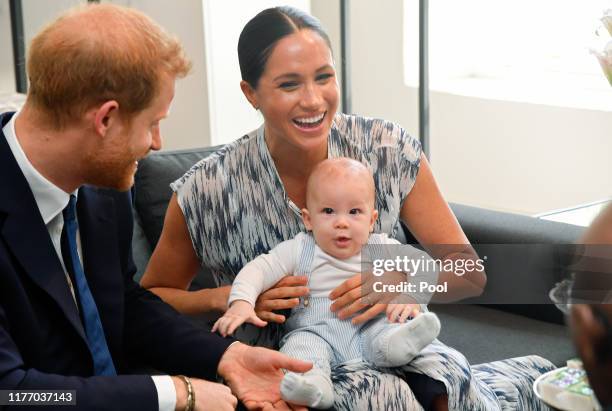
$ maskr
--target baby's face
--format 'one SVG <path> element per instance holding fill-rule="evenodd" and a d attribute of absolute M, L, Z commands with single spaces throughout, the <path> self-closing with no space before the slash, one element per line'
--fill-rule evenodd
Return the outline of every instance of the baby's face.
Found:
<path fill-rule="evenodd" d="M 303 210 L 303 218 L 307 229 L 312 230 L 317 245 L 328 254 L 339 259 L 346 259 L 361 252 L 361 247 L 367 243 L 369 235 L 372 230 L 378 214 L 373 207 L 373 196 L 372 187 L 362 179 L 353 178 L 349 179 L 331 178 L 327 179 L 319 179 L 316 185 L 316 191 L 310 194 L 307 209 Z"/>

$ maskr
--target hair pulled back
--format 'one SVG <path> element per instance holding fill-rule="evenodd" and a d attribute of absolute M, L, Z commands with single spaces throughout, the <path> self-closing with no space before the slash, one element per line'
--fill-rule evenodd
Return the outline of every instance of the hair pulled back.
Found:
<path fill-rule="evenodd" d="M 282 6 L 263 10 L 250 20 L 243 29 L 240 35 L 238 45 L 238 52 L 239 62 L 242 79 L 248 83 L 252 88 L 256 89 L 260 78 L 265 68 L 266 63 L 276 43 L 284 37 L 303 29 L 310 29 L 323 38 L 331 51 L 331 43 L 327 34 L 318 19 L 298 9 L 287 6 Z"/>

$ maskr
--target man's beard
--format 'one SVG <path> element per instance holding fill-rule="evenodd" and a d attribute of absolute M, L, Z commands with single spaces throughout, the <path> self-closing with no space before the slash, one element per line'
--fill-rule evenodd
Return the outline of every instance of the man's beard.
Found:
<path fill-rule="evenodd" d="M 136 168 L 133 156 L 116 156 L 104 159 L 97 156 L 92 156 L 87 160 L 88 168 L 88 175 L 86 181 L 87 184 L 93 185 L 98 187 L 109 188 L 121 191 L 126 191 L 131 188 L 134 182 L 134 176 Z"/>

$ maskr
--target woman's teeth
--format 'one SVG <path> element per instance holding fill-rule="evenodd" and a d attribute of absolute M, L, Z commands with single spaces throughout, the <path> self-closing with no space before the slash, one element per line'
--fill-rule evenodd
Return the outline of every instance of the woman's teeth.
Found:
<path fill-rule="evenodd" d="M 325 116 L 325 113 L 323 113 L 317 116 L 294 119 L 293 121 L 299 126 L 302 127 L 313 128 L 319 125 L 322 121 Z"/>

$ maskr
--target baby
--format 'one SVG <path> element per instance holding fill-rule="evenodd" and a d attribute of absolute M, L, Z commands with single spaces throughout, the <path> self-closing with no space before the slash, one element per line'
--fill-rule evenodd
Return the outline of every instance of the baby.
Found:
<path fill-rule="evenodd" d="M 310 293 L 292 312 L 285 324 L 287 334 L 282 338 L 280 350 L 288 355 L 313 362 L 314 368 L 305 374 L 287 373 L 281 382 L 281 393 L 284 400 L 296 404 L 322 409 L 332 407 L 334 400 L 333 388 L 330 376 L 332 367 L 351 360 L 364 360 L 381 367 L 401 366 L 410 362 L 422 349 L 436 338 L 440 329 L 439 319 L 431 312 L 420 313 L 419 304 L 389 304 L 387 308 L 387 321 L 382 315 L 362 325 L 355 325 L 349 319 L 341 320 L 330 309 L 329 293 L 342 282 L 361 271 L 361 248 L 367 244 L 401 244 L 383 234 L 370 234 L 379 213 L 374 208 L 375 199 L 373 177 L 363 164 L 349 158 L 336 158 L 323 161 L 313 171 L 308 179 L 306 208 L 301 211 L 304 225 L 312 233 L 301 233 L 292 239 L 279 244 L 268 253 L 257 257 L 241 270 L 234 281 L 229 298 L 229 310 L 213 325 L 213 331 L 218 331 L 224 336 L 233 333 L 237 327 L 246 322 L 265 327 L 266 322 L 257 317 L 254 308 L 258 295 L 270 288 L 284 276 L 290 274 L 307 276 Z M 414 259 L 425 254 L 414 248 Z"/>

